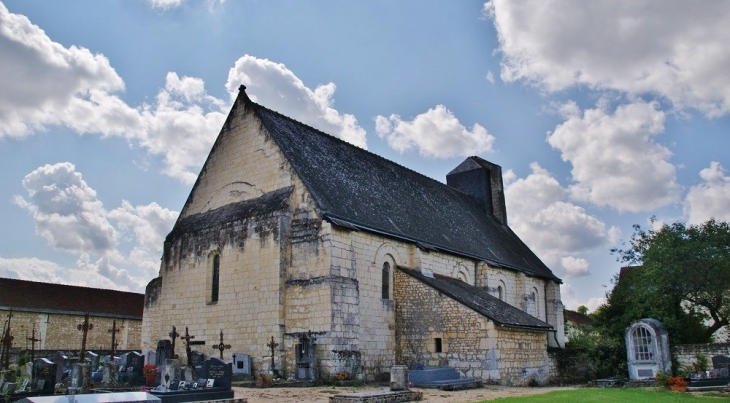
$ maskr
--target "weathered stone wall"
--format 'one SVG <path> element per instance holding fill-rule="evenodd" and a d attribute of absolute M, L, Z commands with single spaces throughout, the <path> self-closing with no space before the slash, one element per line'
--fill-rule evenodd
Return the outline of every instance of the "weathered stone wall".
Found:
<path fill-rule="evenodd" d="M 11 322 L 11 328 L 14 338 L 13 347 L 30 350 L 31 342 L 26 339 L 31 337 L 34 326 L 35 328 L 35 337 L 41 341 L 35 343 L 35 349 L 52 351 L 81 350 L 82 334 L 76 327 L 84 321 L 84 315 L 14 311 Z M 95 316 L 91 315 L 89 321 L 95 326 L 87 333 L 87 350 L 100 351 L 109 350 L 111 345 L 111 334 L 107 331 L 112 328 L 114 318 Z M 141 333 L 142 321 L 138 320 L 118 318 L 115 325 L 121 328 L 116 339 L 119 350 L 139 350 L 141 345 Z M 8 311 L 0 310 L 0 318 L 7 318 Z"/>
<path fill-rule="evenodd" d="M 167 339 L 173 324 L 183 335 L 186 325 L 194 338 L 207 344 L 195 348 L 209 356 L 218 353 L 211 345 L 218 343 L 219 331 L 224 330 L 226 344 L 232 344 L 230 351 L 251 354 L 255 372 L 269 371 L 270 351 L 266 346 L 272 336 L 279 345 L 275 352 L 276 367 L 288 375 L 294 370 L 295 346 L 303 336 L 311 333 L 316 340 L 319 376 L 325 379 L 344 372 L 357 379 L 373 380 L 382 376 L 395 362 L 395 307 L 393 292 L 395 266 L 415 267 L 461 279 L 472 285 L 489 286 L 488 269 L 478 273 L 475 260 L 435 252 L 426 252 L 409 243 L 392 240 L 364 231 L 354 231 L 333 226 L 318 215 L 311 197 L 289 164 L 251 111 L 241 111 L 243 104 L 237 104 L 225 124 L 182 211 L 180 220 L 221 212 L 233 203 L 266 201 L 283 190 L 290 193 L 285 206 L 262 211 L 224 223 L 206 224 L 175 235 L 165 246 L 165 257 L 159 274 L 147 287 L 142 334 L 142 349 L 155 349 L 158 339 Z M 531 284 L 543 284 L 509 270 L 500 270 L 507 281 L 515 306 L 529 307 L 522 298 Z M 218 302 L 210 301 L 212 282 L 212 260 L 220 255 L 220 289 Z M 386 261 L 390 266 L 390 296 L 382 299 L 382 267 Z M 537 314 L 545 318 L 544 298 L 542 294 L 532 299 Z M 178 339 L 176 352 L 185 360 L 183 343 Z M 538 293 L 544 293 L 542 286 L 537 286 Z"/>
<path fill-rule="evenodd" d="M 689 368 L 697 362 L 696 358 L 697 354 L 702 354 L 706 356 L 708 360 L 708 369 L 712 369 L 712 357 L 718 355 L 730 356 L 730 343 L 706 343 L 704 344 L 689 344 L 675 345 L 671 347 L 672 354 L 680 368 Z"/>
<path fill-rule="evenodd" d="M 549 376 L 549 365 L 545 333 L 496 327 L 494 322 L 402 272 L 395 272 L 396 320 L 396 363 L 411 367 L 418 363 L 428 366 L 451 366 L 460 371 L 464 376 L 507 385 L 526 385 L 532 379 L 541 384 L 547 383 Z M 441 353 L 436 350 L 440 338 Z"/>
<path fill-rule="evenodd" d="M 288 261 L 297 259 L 295 248 L 287 249 L 291 229 L 300 223 L 300 211 L 306 211 L 311 203 L 302 184 L 294 178 L 290 167 L 251 111 L 239 111 L 243 104 L 237 104 L 225 124 L 181 214 L 181 219 L 218 211 L 233 203 L 255 200 L 264 205 L 274 193 L 289 192 L 287 205 L 277 207 L 265 206 L 245 217 L 237 217 L 232 221 L 211 226 L 208 222 L 177 236 L 167 245 L 159 279 L 153 280 L 147 289 L 143 333 L 143 349 L 154 350 L 158 340 L 166 338 L 174 325 L 183 336 L 186 328 L 196 341 L 205 341 L 205 345 L 193 347 L 207 356 L 220 354 L 212 345 L 219 343 L 219 334 L 223 330 L 225 341 L 233 347 L 223 354 L 229 358 L 232 352 L 251 354 L 254 371 L 269 371 L 270 351 L 266 345 L 273 336 L 276 343 L 275 358 L 277 368 L 286 370 L 285 343 L 285 298 Z M 213 259 L 217 254 L 220 258 L 219 301 L 211 301 Z M 178 339 L 175 352 L 185 361 L 184 341 Z M 302 228 L 297 227 L 292 230 L 294 238 Z"/>

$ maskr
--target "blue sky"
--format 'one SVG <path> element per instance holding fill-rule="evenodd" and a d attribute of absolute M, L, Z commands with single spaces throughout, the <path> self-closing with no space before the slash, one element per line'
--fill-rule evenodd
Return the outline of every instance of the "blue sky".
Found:
<path fill-rule="evenodd" d="M 4 171 L 0 179 L 0 276 L 143 292 L 148 281 L 157 275 L 163 239 L 172 226 L 242 82 L 257 102 L 438 180 L 468 156 L 477 155 L 504 167 L 509 224 L 563 281 L 563 301 L 569 308 L 598 306 L 620 265 L 608 251 L 630 238 L 633 224 L 647 226 L 652 215 L 660 222 L 730 220 L 730 29 L 730 8 L 723 1 L 459 1 L 385 1 L 351 2 L 134 0 L 110 2 L 80 1 L 67 3 L 25 0 L 0 2 L 0 157 Z"/>

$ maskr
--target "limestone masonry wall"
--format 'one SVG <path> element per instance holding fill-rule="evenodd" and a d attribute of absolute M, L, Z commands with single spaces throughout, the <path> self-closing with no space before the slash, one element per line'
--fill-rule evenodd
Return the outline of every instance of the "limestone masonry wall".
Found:
<path fill-rule="evenodd" d="M 494 327 L 494 323 L 481 315 L 402 272 L 395 273 L 396 316 L 396 363 L 411 367 L 417 363 L 427 366 L 451 366 L 460 371 L 464 376 L 482 379 L 488 382 L 509 385 L 526 385 L 532 379 L 541 384 L 547 383 L 549 376 L 549 364 L 547 358 L 545 333 Z"/>
<path fill-rule="evenodd" d="M 11 322 L 11 328 L 14 338 L 13 347 L 30 350 L 31 342 L 25 339 L 32 337 L 33 328 L 35 328 L 35 337 L 41 341 L 35 343 L 35 350 L 52 350 L 57 351 L 80 350 L 83 334 L 76 327 L 84 321 L 84 315 L 14 311 Z M 89 321 L 95 326 L 87 333 L 87 350 L 100 351 L 109 350 L 111 346 L 111 335 L 107 330 L 112 328 L 114 318 L 94 316 L 90 316 Z M 116 326 L 122 329 L 117 334 L 118 350 L 139 350 L 141 345 L 141 333 L 142 321 L 138 320 L 117 318 Z M 7 318 L 8 311 L 0 310 L 0 317 Z"/>
<path fill-rule="evenodd" d="M 690 367 L 697 361 L 696 358 L 697 354 L 702 354 L 707 357 L 709 365 L 708 369 L 712 369 L 711 357 L 718 355 L 730 356 L 730 343 L 707 343 L 703 344 L 689 344 L 675 345 L 671 347 L 672 352 L 676 359 L 678 365 L 682 368 L 686 368 Z"/>

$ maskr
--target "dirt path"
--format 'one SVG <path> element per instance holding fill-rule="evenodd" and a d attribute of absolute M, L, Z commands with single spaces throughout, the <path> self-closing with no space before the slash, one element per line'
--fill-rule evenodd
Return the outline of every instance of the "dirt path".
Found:
<path fill-rule="evenodd" d="M 236 398 L 247 398 L 249 403 L 262 403 L 266 402 L 285 403 L 328 403 L 329 397 L 333 395 L 371 390 L 382 390 L 386 388 L 371 386 L 354 388 L 343 387 L 285 388 L 270 388 L 266 389 L 254 388 L 233 388 Z M 573 389 L 569 387 L 541 387 L 537 388 L 517 387 L 487 386 L 483 388 L 460 391 L 442 391 L 438 390 L 413 388 L 424 393 L 423 402 L 439 403 L 468 403 L 501 397 L 522 396 L 546 393 L 551 391 Z"/>

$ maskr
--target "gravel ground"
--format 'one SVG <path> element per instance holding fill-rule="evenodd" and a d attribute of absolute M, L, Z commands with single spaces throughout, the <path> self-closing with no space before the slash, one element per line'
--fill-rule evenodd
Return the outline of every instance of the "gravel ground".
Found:
<path fill-rule="evenodd" d="M 262 403 L 266 402 L 285 403 L 327 403 L 331 395 L 376 390 L 383 390 L 387 388 L 375 386 L 357 387 L 347 387 L 278 388 L 246 388 L 234 387 L 235 398 L 247 398 L 249 403 Z M 482 388 L 458 391 L 443 391 L 436 389 L 425 389 L 413 388 L 412 390 L 421 391 L 424 395 L 423 402 L 442 403 L 468 403 L 501 397 L 522 396 L 546 393 L 552 391 L 573 389 L 569 387 L 538 387 L 534 388 L 520 387 L 487 386 Z"/>

